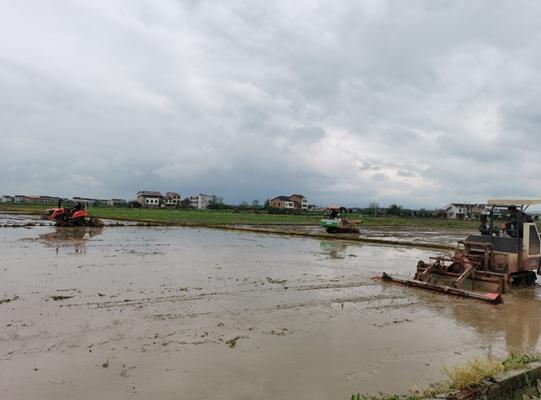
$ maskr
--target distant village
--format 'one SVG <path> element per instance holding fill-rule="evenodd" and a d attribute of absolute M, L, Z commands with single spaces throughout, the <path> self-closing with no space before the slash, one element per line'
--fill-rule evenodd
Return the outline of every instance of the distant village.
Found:
<path fill-rule="evenodd" d="M 202 209 L 268 209 L 287 212 L 321 212 L 327 208 L 310 204 L 305 196 L 301 194 L 293 194 L 289 196 L 280 195 L 266 201 L 261 205 L 257 199 L 250 203 L 242 202 L 237 205 L 230 205 L 224 204 L 223 198 L 217 195 L 197 194 L 182 198 L 178 192 L 138 191 L 134 200 L 129 200 L 117 198 L 107 199 L 102 199 L 82 197 L 63 198 L 55 196 L 37 195 L 4 195 L 0 197 L 0 203 L 8 203 L 31 204 L 54 206 L 61 200 L 64 205 L 81 203 L 85 207 L 119 207 L 142 208 L 165 208 Z M 353 207 L 348 210 L 354 213 L 363 213 L 376 216 L 404 216 L 435 217 L 458 220 L 477 220 L 482 213 L 486 211 L 487 205 L 479 203 L 450 203 L 436 210 L 419 210 L 407 209 L 395 204 L 383 208 L 373 202 L 367 207 Z"/>
<path fill-rule="evenodd" d="M 81 197 L 65 198 L 56 196 L 36 195 L 4 195 L 0 197 L 0 203 L 38 204 L 47 205 L 57 205 L 61 200 L 63 204 L 75 204 L 80 203 L 86 207 L 97 207 L 101 206 L 118 207 L 147 208 L 191 208 L 196 209 L 223 208 L 225 205 L 222 197 L 215 195 L 201 194 L 197 194 L 182 198 L 180 194 L 176 192 L 170 192 L 162 193 L 158 191 L 138 191 L 135 200 L 129 200 L 117 198 L 109 199 L 102 199 Z M 256 200 L 249 204 L 243 201 L 238 207 L 245 208 L 262 208 L 269 207 L 288 210 L 308 210 L 316 207 L 313 205 L 308 206 L 308 200 L 302 195 L 298 194 L 294 194 L 290 196 L 278 196 L 272 199 L 267 200 L 266 204 L 261 204 Z"/>
<path fill-rule="evenodd" d="M 206 209 L 212 204 L 223 204 L 223 198 L 215 195 L 197 194 L 182 199 L 180 194 L 175 192 L 167 192 L 163 194 L 157 191 L 139 191 L 136 195 L 136 200 L 129 200 L 117 198 L 107 199 L 103 199 L 80 197 L 64 198 L 56 196 L 36 195 L 3 195 L 0 199 L 1 203 L 39 204 L 46 205 L 57 205 L 61 200 L 63 204 L 75 204 L 79 203 L 86 207 L 98 207 L 102 206 L 117 207 L 146 208 L 185 208 Z"/>

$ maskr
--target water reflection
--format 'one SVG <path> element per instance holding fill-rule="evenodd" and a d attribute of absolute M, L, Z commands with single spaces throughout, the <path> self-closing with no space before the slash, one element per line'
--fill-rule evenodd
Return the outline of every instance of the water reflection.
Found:
<path fill-rule="evenodd" d="M 505 303 L 497 306 L 490 306 L 478 304 L 469 307 L 466 303 L 453 304 L 452 311 L 456 320 L 466 323 L 476 329 L 483 338 L 497 334 L 502 334 L 505 341 L 506 349 L 509 353 L 530 353 L 536 351 L 541 333 L 541 300 L 538 296 L 539 289 L 516 289 L 505 294 L 504 299 Z"/>
<path fill-rule="evenodd" d="M 76 254 L 86 254 L 86 241 L 102 233 L 104 227 L 55 227 L 54 231 L 39 236 L 39 241 L 47 247 L 55 249 L 57 256 L 61 248 L 73 248 Z"/>
<path fill-rule="evenodd" d="M 320 242 L 320 247 L 323 254 L 329 255 L 331 259 L 344 259 L 346 255 L 347 244 L 345 242 L 337 241 L 327 241 L 325 240 Z"/>

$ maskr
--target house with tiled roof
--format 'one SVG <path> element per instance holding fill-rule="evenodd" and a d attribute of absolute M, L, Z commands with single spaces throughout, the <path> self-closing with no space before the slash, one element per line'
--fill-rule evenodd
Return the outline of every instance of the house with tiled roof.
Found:
<path fill-rule="evenodd" d="M 156 191 L 139 191 L 137 194 L 137 201 L 142 207 L 151 208 L 156 208 L 160 207 L 164 200 L 164 196 L 160 192 Z"/>
<path fill-rule="evenodd" d="M 275 208 L 288 209 L 295 209 L 306 210 L 308 207 L 308 202 L 306 198 L 302 195 L 298 194 L 294 194 L 290 196 L 278 196 L 270 200 L 269 207 Z"/>
<path fill-rule="evenodd" d="M 173 192 L 166 192 L 165 196 L 164 197 L 164 206 L 167 207 L 171 208 L 175 208 L 179 206 L 181 202 L 181 196 L 179 193 Z"/>
<path fill-rule="evenodd" d="M 480 214 L 485 210 L 486 206 L 485 204 L 479 204 L 457 203 L 450 203 L 440 209 L 440 214 L 444 214 L 447 219 L 457 219 L 462 220 L 475 219 L 479 218 Z"/>

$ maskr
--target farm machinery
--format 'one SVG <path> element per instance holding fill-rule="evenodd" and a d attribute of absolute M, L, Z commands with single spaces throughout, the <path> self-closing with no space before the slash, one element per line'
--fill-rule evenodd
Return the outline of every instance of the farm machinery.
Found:
<path fill-rule="evenodd" d="M 320 226 L 324 227 L 327 233 L 359 233 L 358 223 L 362 223 L 362 220 L 353 220 L 346 217 L 348 211 L 346 207 L 332 206 L 328 207 L 324 216 L 320 221 Z"/>
<path fill-rule="evenodd" d="M 381 279 L 405 285 L 498 303 L 503 301 L 502 294 L 512 286 L 530 286 L 534 285 L 541 268 L 541 242 L 539 232 L 534 220 L 526 211 L 529 206 L 541 204 L 541 200 L 489 200 L 487 207 L 480 217 L 479 234 L 470 235 L 464 240 L 458 242 L 458 246 L 454 254 L 431 257 L 429 262 L 419 261 L 414 279 L 400 279 L 384 273 Z"/>
<path fill-rule="evenodd" d="M 56 226 L 60 226 L 64 227 L 69 226 L 103 226 L 103 222 L 97 218 L 91 217 L 87 210 L 86 210 L 80 202 L 73 208 L 62 207 L 62 202 L 61 199 L 58 203 L 58 207 L 49 209 L 47 211 L 41 218 L 45 220 L 49 220 L 54 222 Z"/>

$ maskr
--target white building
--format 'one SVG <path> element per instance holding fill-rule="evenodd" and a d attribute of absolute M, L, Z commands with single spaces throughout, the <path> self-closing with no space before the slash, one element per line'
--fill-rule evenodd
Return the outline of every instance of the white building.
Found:
<path fill-rule="evenodd" d="M 440 211 L 444 213 L 447 219 L 458 219 L 462 220 L 467 219 L 475 219 L 479 218 L 479 215 L 485 211 L 486 205 L 482 204 L 451 203 L 443 207 Z"/>
<path fill-rule="evenodd" d="M 293 194 L 290 196 L 278 196 L 270 200 L 269 203 L 270 207 L 275 208 L 289 209 L 293 209 L 308 210 L 308 201 L 303 195 L 299 194 Z"/>
<path fill-rule="evenodd" d="M 5 203 L 10 202 L 14 202 L 14 197 L 12 196 L 7 195 L 3 195 L 0 199 L 0 202 Z"/>
<path fill-rule="evenodd" d="M 137 201 L 141 206 L 149 208 L 155 208 L 160 207 L 163 201 L 163 197 L 161 193 L 156 191 L 141 191 L 137 193 Z"/>
<path fill-rule="evenodd" d="M 39 195 L 17 195 L 13 196 L 3 196 L 1 201 L 4 202 L 29 203 L 27 204 L 43 204 L 47 205 L 56 204 L 60 198 L 51 196 Z"/>
<path fill-rule="evenodd" d="M 15 195 L 14 198 L 14 202 L 19 203 L 26 203 L 28 198 L 26 195 Z"/>
<path fill-rule="evenodd" d="M 284 201 L 283 204 L 285 209 L 294 209 L 295 207 L 295 202 L 291 201 Z"/>
<path fill-rule="evenodd" d="M 211 196 L 204 194 L 198 194 L 200 195 L 196 195 L 190 196 L 190 206 L 193 208 L 201 209 L 205 209 L 209 206 L 208 205 L 212 198 Z"/>

